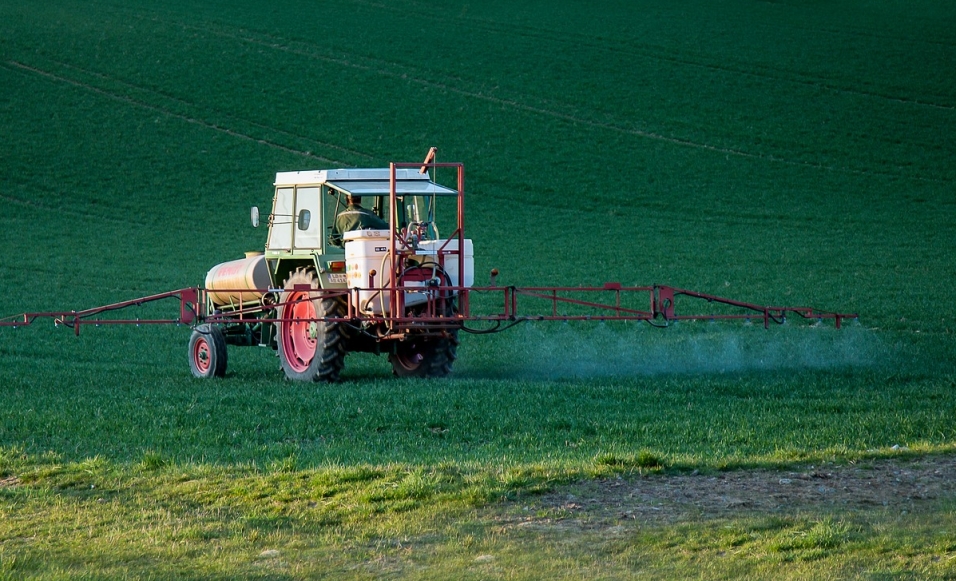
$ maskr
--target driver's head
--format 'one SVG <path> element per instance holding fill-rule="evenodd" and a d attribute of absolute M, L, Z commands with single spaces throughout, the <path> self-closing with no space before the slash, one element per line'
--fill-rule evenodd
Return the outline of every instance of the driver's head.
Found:
<path fill-rule="evenodd" d="M 354 196 L 350 194 L 347 195 L 348 203 L 351 205 L 361 205 L 362 199 L 360 196 Z"/>

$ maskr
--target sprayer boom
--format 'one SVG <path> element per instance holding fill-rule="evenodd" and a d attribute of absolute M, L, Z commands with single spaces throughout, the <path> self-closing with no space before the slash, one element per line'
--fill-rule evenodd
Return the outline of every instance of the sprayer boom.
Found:
<path fill-rule="evenodd" d="M 642 321 L 661 328 L 682 320 L 757 320 L 767 327 L 792 315 L 815 321 L 832 320 L 837 328 L 857 314 L 818 311 L 809 307 L 764 306 L 664 285 L 627 287 L 615 282 L 596 287 L 528 287 L 496 285 L 497 270 L 492 270 L 490 286 L 475 287 L 473 241 L 465 236 L 464 167 L 459 163 L 437 163 L 434 147 L 422 163 L 391 163 L 388 168 L 315 170 L 277 173 L 264 251 L 248 252 L 245 258 L 218 264 L 207 273 L 205 284 L 79 311 L 39 312 L 0 319 L 0 326 L 26 326 L 43 317 L 78 331 L 85 324 L 188 324 L 194 328 L 189 342 L 189 366 L 196 377 L 221 377 L 226 373 L 227 345 L 260 345 L 275 348 L 286 377 L 294 380 L 337 381 L 348 352 L 387 353 L 394 373 L 401 377 L 441 377 L 451 373 L 461 331 L 479 334 L 499 332 L 524 321 Z M 154 303 L 176 302 L 175 316 L 161 317 Z M 145 307 L 147 316 L 123 317 L 133 307 Z M 259 208 L 251 211 L 253 226 L 259 226 Z M 436 176 L 439 171 L 455 174 L 439 183 Z M 695 310 L 695 305 L 706 305 L 706 311 Z"/>
<path fill-rule="evenodd" d="M 360 295 L 389 292 L 391 287 L 357 288 L 342 290 L 310 290 L 309 297 L 282 302 L 282 289 L 217 289 L 213 291 L 200 287 L 187 288 L 78 311 L 33 312 L 0 319 L 0 326 L 18 327 L 30 325 L 38 319 L 52 319 L 55 324 L 72 328 L 78 336 L 81 325 L 137 324 L 245 325 L 249 323 L 287 323 L 303 319 L 276 316 L 277 312 L 290 310 L 307 301 L 344 301 L 350 306 L 341 313 L 304 319 L 311 323 L 342 323 L 356 327 L 382 325 L 393 330 L 390 335 L 406 335 L 412 330 L 441 332 L 454 328 L 481 334 L 498 332 L 524 321 L 638 321 L 661 327 L 687 320 L 730 320 L 759 321 L 768 329 L 771 323 L 784 324 L 789 314 L 816 322 L 831 320 L 840 329 L 844 320 L 857 320 L 858 314 L 820 311 L 811 307 L 765 306 L 665 285 L 626 287 L 618 283 L 606 283 L 599 287 L 519 287 L 515 286 L 459 287 L 437 286 L 430 288 L 418 312 L 413 316 L 361 311 L 355 307 Z M 178 315 L 162 318 L 126 318 L 110 316 L 115 313 L 169 299 L 178 304 Z M 234 309 L 218 310 L 208 297 L 214 292 L 254 293 L 262 299 L 254 304 L 237 304 Z M 461 307 L 450 314 L 439 309 L 441 297 L 457 296 Z M 692 301 L 677 302 L 682 297 L 718 307 L 706 312 L 691 310 Z M 484 305 L 482 309 L 472 309 L 472 303 L 477 300 Z"/>

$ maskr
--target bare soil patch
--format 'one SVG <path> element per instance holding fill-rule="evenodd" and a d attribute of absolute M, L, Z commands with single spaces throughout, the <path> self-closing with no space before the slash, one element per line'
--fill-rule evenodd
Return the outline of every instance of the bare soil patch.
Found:
<path fill-rule="evenodd" d="M 854 511 L 876 509 L 915 512 L 940 500 L 956 499 L 956 456 L 929 456 L 913 459 L 870 460 L 844 465 L 831 464 L 779 471 L 769 470 L 739 470 L 713 474 L 659 475 L 597 480 L 567 486 L 536 499 L 535 508 L 553 515 L 600 520 L 619 519 L 666 523 L 693 518 L 713 518 L 759 514 Z"/>

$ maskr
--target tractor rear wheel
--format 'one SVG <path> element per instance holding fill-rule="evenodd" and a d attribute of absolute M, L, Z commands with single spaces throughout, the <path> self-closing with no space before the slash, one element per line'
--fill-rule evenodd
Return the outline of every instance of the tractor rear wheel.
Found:
<path fill-rule="evenodd" d="M 438 378 L 449 376 L 454 362 L 457 357 L 458 335 L 458 329 L 452 329 L 443 337 L 411 337 L 400 342 L 396 347 L 396 352 L 389 355 L 389 360 L 392 365 L 393 372 L 397 377 Z M 453 316 L 455 312 L 453 303 L 449 301 L 446 310 L 446 316 Z"/>
<path fill-rule="evenodd" d="M 278 318 L 288 320 L 277 323 L 277 340 L 280 363 L 287 378 L 292 380 L 334 382 L 339 380 L 346 354 L 345 340 L 339 324 L 318 320 L 327 317 L 342 317 L 346 308 L 340 299 L 321 297 L 317 278 L 313 272 L 300 267 L 283 283 L 285 288 L 278 311 Z M 304 286 L 312 290 L 295 290 L 296 286 Z"/>
<path fill-rule="evenodd" d="M 198 378 L 224 377 L 227 365 L 227 348 L 224 333 L 220 327 L 208 324 L 203 324 L 194 328 L 190 338 L 188 351 L 190 368 L 193 375 Z"/>

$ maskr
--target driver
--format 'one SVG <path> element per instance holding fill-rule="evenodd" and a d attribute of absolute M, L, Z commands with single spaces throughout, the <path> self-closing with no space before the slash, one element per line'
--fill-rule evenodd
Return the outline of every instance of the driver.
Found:
<path fill-rule="evenodd" d="M 361 206 L 361 197 L 347 194 L 347 207 L 336 216 L 330 237 L 330 243 L 335 247 L 344 247 L 343 234 L 350 231 L 367 229 L 384 230 L 389 230 L 388 223 L 371 211 Z"/>

